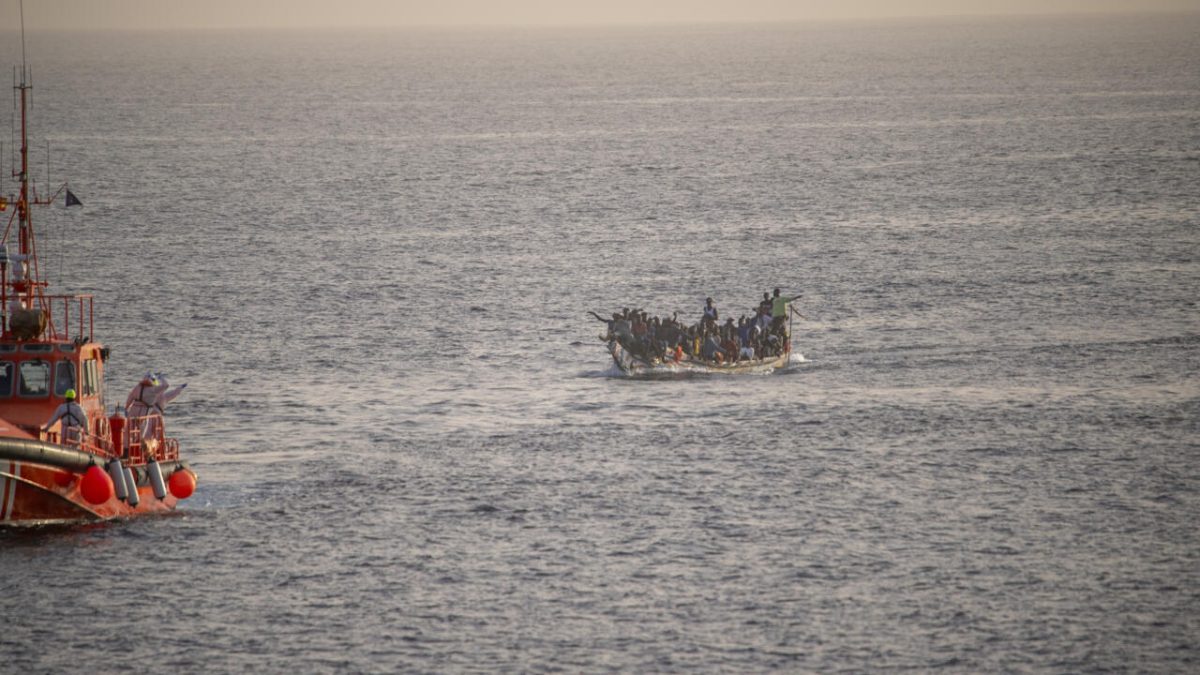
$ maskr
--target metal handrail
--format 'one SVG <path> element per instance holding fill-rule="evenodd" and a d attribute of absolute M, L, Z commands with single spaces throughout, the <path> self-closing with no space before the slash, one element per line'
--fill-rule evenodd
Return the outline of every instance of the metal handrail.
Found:
<path fill-rule="evenodd" d="M 82 451 L 106 457 L 113 457 L 117 456 L 111 440 L 87 431 L 80 430 L 80 441 L 65 442 L 60 431 L 45 432 L 45 441 L 61 445 L 78 447 Z"/>
<path fill-rule="evenodd" d="M 56 339 L 70 338 L 72 325 L 71 319 L 73 313 L 76 317 L 76 323 L 80 337 L 86 336 L 89 341 L 93 340 L 94 297 L 90 294 L 74 294 L 72 295 L 44 295 L 40 296 L 45 303 L 48 316 L 48 332 Z M 63 322 L 61 333 L 56 322 L 56 307 L 60 303 L 62 307 L 62 316 Z M 72 313 L 72 303 L 77 304 Z"/>
<path fill-rule="evenodd" d="M 125 428 L 125 442 L 121 445 L 128 448 L 128 455 L 131 462 L 140 463 L 153 459 L 159 461 L 171 461 L 179 458 L 179 448 L 177 439 L 167 437 L 165 433 L 165 419 L 161 413 L 152 413 L 144 416 L 128 417 Z M 152 432 L 148 438 L 144 436 L 144 429 L 152 426 Z"/>
<path fill-rule="evenodd" d="M 165 436 L 165 419 L 161 413 L 154 413 L 147 415 L 128 418 L 119 438 L 108 438 L 86 431 L 80 431 L 81 437 L 80 441 L 64 442 L 60 431 L 44 432 L 44 441 L 78 448 L 83 451 L 105 457 L 121 457 L 136 465 L 145 463 L 151 459 L 164 462 L 178 460 L 180 455 L 178 439 Z M 142 431 L 152 426 L 152 433 L 147 438 Z"/>

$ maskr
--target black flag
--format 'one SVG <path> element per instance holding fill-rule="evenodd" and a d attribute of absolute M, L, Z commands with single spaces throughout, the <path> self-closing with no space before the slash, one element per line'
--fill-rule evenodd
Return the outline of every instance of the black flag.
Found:
<path fill-rule="evenodd" d="M 65 198 L 65 207 L 77 206 L 81 206 L 82 202 L 67 188 Z"/>

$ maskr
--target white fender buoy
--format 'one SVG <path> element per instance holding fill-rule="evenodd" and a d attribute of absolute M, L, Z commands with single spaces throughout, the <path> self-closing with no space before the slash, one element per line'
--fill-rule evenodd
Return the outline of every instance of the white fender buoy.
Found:
<path fill-rule="evenodd" d="M 133 507 L 139 506 L 140 498 L 138 492 L 137 484 L 132 469 L 129 467 L 125 467 L 126 480 L 127 480 L 129 487 L 128 504 Z"/>
<path fill-rule="evenodd" d="M 166 488 L 161 469 L 159 463 L 155 460 L 151 460 L 148 464 L 148 472 L 154 495 L 158 500 L 163 500 L 166 495 Z"/>
<path fill-rule="evenodd" d="M 108 473 L 113 483 L 116 496 L 119 500 L 126 500 L 128 493 L 125 477 L 125 468 L 121 463 L 119 459 L 112 459 L 107 466 Z"/>

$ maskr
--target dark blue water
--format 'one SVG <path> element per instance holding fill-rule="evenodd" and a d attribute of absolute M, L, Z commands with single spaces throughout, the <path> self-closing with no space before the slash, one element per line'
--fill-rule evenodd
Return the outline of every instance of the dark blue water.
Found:
<path fill-rule="evenodd" d="M 0 534 L 0 649 L 11 672 L 112 670 L 466 672 L 1196 671 L 1200 657 L 1200 314 L 1200 19 L 1195 15 L 588 30 L 116 34 L 33 33 L 35 167 L 50 140 L 51 183 L 67 179 L 85 207 L 39 212 L 42 249 L 56 289 L 97 293 L 100 334 L 112 347 L 110 405 L 149 367 L 191 384 L 168 423 L 202 478 L 197 494 L 174 517 Z M 633 306 L 695 318 L 706 295 L 736 316 L 776 285 L 803 295 L 796 344 L 806 361 L 772 376 L 641 381 L 617 377 L 587 312 Z M 5 33 L 3 53 L 14 64 L 20 47 Z"/>

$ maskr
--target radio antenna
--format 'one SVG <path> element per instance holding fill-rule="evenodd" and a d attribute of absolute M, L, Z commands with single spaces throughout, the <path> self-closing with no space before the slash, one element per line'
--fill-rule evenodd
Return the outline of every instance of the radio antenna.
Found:
<path fill-rule="evenodd" d="M 26 54 L 25 32 L 25 28 L 23 10 L 23 0 L 20 0 L 20 12 L 21 34 L 22 56 L 22 80 L 24 80 L 24 71 L 27 63 Z"/>

